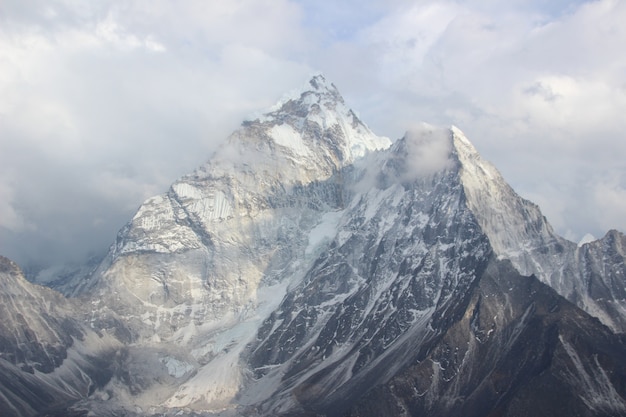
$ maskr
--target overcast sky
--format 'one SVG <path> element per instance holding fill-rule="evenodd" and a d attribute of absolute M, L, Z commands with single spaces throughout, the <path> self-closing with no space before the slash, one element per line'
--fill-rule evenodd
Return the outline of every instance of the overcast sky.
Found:
<path fill-rule="evenodd" d="M 312 74 L 321 72 L 339 88 L 347 102 L 376 133 L 395 139 L 418 122 L 458 126 L 521 195 L 537 203 L 559 234 L 576 241 L 588 232 L 600 238 L 609 228 L 626 229 L 626 1 L 500 0 L 453 1 L 355 0 L 180 0 L 93 1 L 73 0 L 1 0 L 0 5 L 0 253 L 25 265 L 36 261 L 43 265 L 83 259 L 88 254 L 103 253 L 145 198 L 164 192 L 177 177 L 189 172 L 209 158 L 213 149 L 247 117 L 272 105 L 286 93 L 303 85 Z"/>

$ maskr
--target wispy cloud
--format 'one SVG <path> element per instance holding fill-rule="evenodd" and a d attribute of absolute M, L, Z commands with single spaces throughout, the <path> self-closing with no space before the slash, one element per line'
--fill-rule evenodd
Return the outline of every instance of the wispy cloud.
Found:
<path fill-rule="evenodd" d="M 429 176 L 441 171 L 452 166 L 452 161 L 450 158 L 452 146 L 449 130 L 435 127 L 427 124 L 423 124 L 419 126 L 413 126 L 408 130 L 404 136 L 407 148 L 407 177 L 403 180 L 412 180 Z"/>

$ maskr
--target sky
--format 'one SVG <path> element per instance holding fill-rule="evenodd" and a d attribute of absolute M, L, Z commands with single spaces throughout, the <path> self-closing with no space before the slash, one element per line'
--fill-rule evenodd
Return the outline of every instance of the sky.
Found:
<path fill-rule="evenodd" d="M 347 103 L 375 133 L 395 139 L 402 136 L 407 128 L 421 122 L 461 128 L 486 160 L 492 161 L 518 193 L 537 204 L 559 234 L 575 242 L 588 233 L 600 238 L 610 229 L 626 229 L 626 1 L 452 0 L 332 0 L 130 0 L 126 1 L 40 0 L 1 0 L 0 5 L 0 253 L 27 267 L 42 268 L 105 253 L 119 231 L 146 198 L 166 191 L 171 183 L 209 159 L 212 152 L 243 120 L 268 108 L 287 93 L 304 85 L 312 74 L 322 73 L 339 88 Z"/>

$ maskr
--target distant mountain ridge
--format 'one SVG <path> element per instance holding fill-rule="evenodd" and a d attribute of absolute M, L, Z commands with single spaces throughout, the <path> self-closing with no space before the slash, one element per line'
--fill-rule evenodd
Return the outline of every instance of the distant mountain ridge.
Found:
<path fill-rule="evenodd" d="M 26 300 L 23 307 L 55 322 L 66 319 L 76 330 L 51 344 L 71 352 L 78 340 L 90 340 L 93 344 L 79 343 L 81 355 L 90 358 L 76 369 L 97 370 L 86 391 L 59 401 L 66 411 L 104 415 L 234 415 L 417 416 L 626 415 L 626 296 L 625 235 L 612 230 L 602 239 L 579 245 L 557 236 L 536 205 L 518 196 L 492 165 L 485 161 L 459 129 L 421 125 L 394 142 L 374 134 L 346 105 L 337 88 L 320 75 L 311 78 L 308 87 L 257 119 L 244 122 L 205 165 L 175 182 L 166 193 L 147 199 L 120 233 L 105 259 L 84 281 L 70 280 L 61 287 L 69 299 L 24 281 L 19 284 L 44 301 Z M 41 384 L 69 362 L 62 355 L 33 380 Z M 6 399 L 10 407 L 33 400 L 27 393 Z M 9 373 L 0 373 L 0 393 L 11 391 Z M 0 363 L 17 366 L 8 359 L 11 346 L 3 344 Z M 46 408 L 40 405 L 12 415 L 31 415 Z M 32 337 L 22 343 L 42 355 Z M 44 331 L 32 324 L 34 338 Z M 0 336 L 14 334 L 15 328 L 6 328 Z M 50 306 L 68 305 L 61 313 Z M 10 368 L 12 374 L 30 370 Z"/>

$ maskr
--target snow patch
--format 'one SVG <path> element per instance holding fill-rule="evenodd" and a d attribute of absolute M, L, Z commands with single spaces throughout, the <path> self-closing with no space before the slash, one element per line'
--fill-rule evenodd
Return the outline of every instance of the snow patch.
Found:
<path fill-rule="evenodd" d="M 296 131 L 291 125 L 285 124 L 278 125 L 275 125 L 270 129 L 269 134 L 274 140 L 275 143 L 279 145 L 292 150 L 298 157 L 306 157 L 310 155 L 310 151 L 306 144 L 303 140 L 299 132 Z"/>
<path fill-rule="evenodd" d="M 216 189 L 210 189 L 204 192 L 193 185 L 185 182 L 178 182 L 172 186 L 172 189 L 188 210 L 194 213 L 201 219 L 205 221 L 218 220 L 227 218 L 233 213 L 233 208 L 229 198 L 224 192 Z"/>
<path fill-rule="evenodd" d="M 196 353 L 202 352 L 203 356 L 207 354 L 214 357 L 185 383 L 179 387 L 175 394 L 163 404 L 167 407 L 185 407 L 195 405 L 207 406 L 214 410 L 223 407 L 228 407 L 231 401 L 239 392 L 242 385 L 246 379 L 246 371 L 245 366 L 241 361 L 241 353 L 256 335 L 257 330 L 262 322 L 272 311 L 276 309 L 284 297 L 288 283 L 284 282 L 276 285 L 259 288 L 257 292 L 257 303 L 254 313 L 229 327 L 215 332 Z M 183 376 L 194 368 L 188 364 L 168 357 L 166 365 L 172 376 L 178 375 Z"/>
<path fill-rule="evenodd" d="M 306 255 L 310 255 L 314 253 L 316 248 L 317 248 L 322 244 L 327 242 L 335 236 L 337 232 L 339 222 L 343 214 L 343 211 L 338 211 L 334 212 L 329 212 L 323 215 L 319 224 L 310 231 L 309 238 L 309 242 L 305 252 Z"/>
<path fill-rule="evenodd" d="M 161 358 L 161 362 L 165 365 L 169 375 L 179 379 L 194 369 L 194 366 L 186 362 L 181 361 L 170 357 Z"/>

